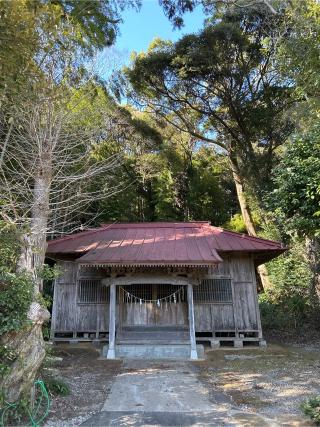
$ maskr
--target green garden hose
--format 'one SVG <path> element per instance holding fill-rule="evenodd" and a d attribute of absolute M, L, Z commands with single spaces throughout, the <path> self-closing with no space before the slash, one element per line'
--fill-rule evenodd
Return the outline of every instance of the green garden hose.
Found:
<path fill-rule="evenodd" d="M 35 386 L 40 388 L 41 394 L 35 409 L 34 408 L 31 412 L 28 408 L 27 410 L 30 421 L 30 425 L 33 427 L 40 427 L 43 422 L 47 416 L 49 412 L 50 404 L 50 399 L 47 390 L 43 381 L 41 380 L 36 380 L 34 384 Z M 5 416 L 7 412 L 11 409 L 16 409 L 19 403 L 7 403 L 7 406 L 3 409 L 1 417 L 1 422 L 0 427 L 5 427 Z M 38 419 L 37 419 L 41 404 L 44 398 L 46 399 L 46 406 L 43 415 Z"/>

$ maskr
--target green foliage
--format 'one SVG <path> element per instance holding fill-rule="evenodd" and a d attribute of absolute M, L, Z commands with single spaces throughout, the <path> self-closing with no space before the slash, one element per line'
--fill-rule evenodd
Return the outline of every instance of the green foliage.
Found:
<path fill-rule="evenodd" d="M 59 5 L 61 9 L 61 13 L 65 14 L 65 19 L 72 23 L 74 30 L 69 36 L 73 37 L 78 45 L 91 53 L 94 48 L 102 49 L 104 47 L 109 46 L 114 42 L 117 32 L 117 26 L 120 21 L 120 13 L 124 8 L 129 6 L 138 7 L 140 2 L 136 0 L 123 1 L 115 0 L 56 0 L 54 5 Z"/>
<path fill-rule="evenodd" d="M 278 168 L 276 169 L 274 181 L 276 188 L 272 194 L 272 201 L 277 210 L 277 214 L 284 217 L 286 231 L 290 233 L 296 232 L 301 235 L 316 235 L 320 233 L 320 126 L 317 124 L 307 132 L 297 136 L 294 140 L 288 143 L 284 154 Z"/>
<path fill-rule="evenodd" d="M 29 274 L 25 272 L 16 272 L 16 265 L 20 250 L 20 241 L 19 234 L 15 227 L 1 222 L 0 227 L 0 336 L 11 332 L 18 331 L 27 326 L 27 315 L 30 305 L 34 298 L 34 284 L 33 280 Z M 0 346 L 0 378 L 4 377 L 10 373 L 10 367 L 17 357 L 16 351 L 7 344 Z"/>
<path fill-rule="evenodd" d="M 50 308 L 52 304 L 52 296 L 50 295 L 42 294 L 38 294 L 36 297 L 37 302 L 45 308 Z"/>
<path fill-rule="evenodd" d="M 26 273 L 16 274 L 7 272 L 2 270 L 0 273 L 0 335 L 12 331 L 17 331 L 25 326 L 27 319 L 27 313 L 34 296 L 34 284 L 30 276 Z"/>
<path fill-rule="evenodd" d="M 60 395 L 61 396 L 66 396 L 70 394 L 70 388 L 61 378 L 57 378 L 52 376 L 45 376 L 44 382 L 50 394 L 54 396 Z"/>
<path fill-rule="evenodd" d="M 241 213 L 237 213 L 233 215 L 232 216 L 229 221 L 228 221 L 224 224 L 224 228 L 228 229 L 229 230 L 241 233 L 247 233 L 246 225 L 245 224 Z M 261 215 L 260 211 L 256 210 L 251 210 L 252 219 L 257 229 L 259 229 L 259 236 L 264 237 L 261 234 L 262 229 L 261 228 L 262 226 Z"/>
<path fill-rule="evenodd" d="M 233 211 L 237 211 L 237 205 L 234 186 L 228 171 L 227 158 L 223 155 L 217 155 L 211 148 L 203 147 L 197 147 L 194 143 L 188 144 L 188 139 L 173 127 L 166 125 L 158 135 L 162 137 L 161 143 L 156 139 L 149 143 L 140 143 L 136 149 L 132 143 L 123 160 L 123 167 L 115 173 L 114 185 L 118 182 L 131 182 L 128 189 L 100 202 L 96 209 L 103 212 L 100 221 L 106 221 L 117 220 L 125 221 L 186 220 L 211 220 L 216 226 L 224 223 Z M 108 152 L 100 151 L 100 156 L 107 156 Z"/>
<path fill-rule="evenodd" d="M 319 48 L 320 36 L 320 6 L 319 2 L 312 0 L 292 0 L 284 12 L 284 22 L 286 34 L 278 45 L 277 56 L 283 75 L 295 82 L 296 88 L 295 90 L 300 100 L 295 112 L 298 119 L 300 118 L 300 124 L 304 129 L 312 124 L 313 120 L 318 118 L 314 114 L 314 112 L 319 112 L 320 105 L 319 101 L 320 87 L 320 83 L 318 71 L 320 66 Z"/>
<path fill-rule="evenodd" d="M 159 174 L 154 180 L 155 204 L 155 214 L 156 218 L 163 220 L 173 220 L 176 218 L 177 214 L 175 203 L 176 194 L 175 189 L 172 173 L 169 169 L 163 169 Z"/>
<path fill-rule="evenodd" d="M 2 378 L 7 374 L 10 372 L 10 366 L 18 356 L 14 350 L 10 348 L 6 345 L 0 345 L 0 378 Z"/>
<path fill-rule="evenodd" d="M 33 60 L 34 56 L 39 48 L 39 37 L 35 31 L 36 25 L 36 16 L 28 5 L 29 2 L 22 0 L 14 1 L 1 1 L 0 6 L 0 104 L 2 105 L 6 98 L 13 98 L 20 96 L 19 91 L 34 83 L 38 76 Z"/>
<path fill-rule="evenodd" d="M 61 269 L 57 266 L 56 265 L 52 267 L 47 264 L 44 264 L 37 272 L 37 276 L 44 280 L 51 281 L 59 277 L 62 273 Z"/>
<path fill-rule="evenodd" d="M 270 275 L 271 281 L 276 283 L 277 288 L 278 289 L 272 292 L 272 297 L 275 302 L 279 301 L 282 295 L 286 299 L 295 294 L 300 293 L 301 298 L 302 297 L 306 296 L 309 288 L 311 277 L 308 264 L 304 256 L 304 247 L 301 241 L 292 242 L 289 251 L 268 263 L 268 270 Z"/>
<path fill-rule="evenodd" d="M 8 403 L 4 401 L 1 406 L 1 420 L 3 424 L 0 426 L 20 426 L 27 425 L 28 421 L 29 421 L 28 412 L 30 408 L 30 400 L 23 398 L 14 403 Z"/>
<path fill-rule="evenodd" d="M 37 302 L 43 307 L 50 311 L 52 306 L 53 300 L 53 296 L 45 293 L 40 294 L 40 292 L 36 297 Z M 44 340 L 48 341 L 50 338 L 50 332 L 51 320 L 48 321 L 43 323 L 42 326 L 42 333 Z"/>
<path fill-rule="evenodd" d="M 19 235 L 15 227 L 11 225 L 7 224 L 3 221 L 0 221 L 0 268 L 6 269 L 8 271 L 14 271 L 16 266 L 17 259 L 19 255 L 20 251 L 20 246 Z"/>
<path fill-rule="evenodd" d="M 233 215 L 229 221 L 224 224 L 224 227 L 229 230 L 241 233 L 246 233 L 246 228 L 242 215 L 239 213 L 237 213 Z"/>
<path fill-rule="evenodd" d="M 292 130 L 292 123 L 282 113 L 288 104 L 292 90 L 285 79 L 281 79 L 274 68 L 270 70 L 270 56 L 273 50 L 272 41 L 278 25 L 278 17 L 266 16 L 266 10 L 255 11 L 245 7 L 231 13 L 226 13 L 213 20 L 198 33 L 186 35 L 175 43 L 158 40 L 153 42 L 147 52 L 138 53 L 133 59 L 132 65 L 124 70 L 124 74 L 132 89 L 132 96 L 147 105 L 152 105 L 153 110 L 164 116 L 170 115 L 171 121 L 181 128 L 186 129 L 200 141 L 209 141 L 223 149 L 238 166 L 243 175 L 260 196 L 261 189 L 270 185 L 270 171 L 274 162 L 274 149 L 283 143 Z M 265 44 L 265 38 L 270 36 L 270 44 Z M 198 123 L 194 121 L 197 116 Z"/>
<path fill-rule="evenodd" d="M 273 285 L 271 289 L 260 295 L 259 300 L 263 327 L 267 329 L 297 328 L 303 325 L 304 321 L 308 318 L 311 309 L 309 295 L 311 279 L 312 276 L 307 262 L 304 256 L 304 249 L 302 243 L 296 241 L 292 246 L 288 252 L 273 260 L 267 264 L 270 280 Z"/>
<path fill-rule="evenodd" d="M 51 323 L 47 322 L 42 325 L 42 332 L 43 338 L 45 341 L 49 341 L 50 339 L 50 333 L 51 331 L 50 324 Z"/>
<path fill-rule="evenodd" d="M 23 395 L 15 402 L 9 403 L 4 400 L 0 402 L 1 408 L 1 427 L 12 425 L 15 426 L 22 426 L 31 425 L 37 427 L 42 425 L 49 412 L 50 404 L 50 399 L 46 387 L 42 380 L 35 380 L 34 385 L 35 389 L 31 400 L 29 395 Z"/>
<path fill-rule="evenodd" d="M 34 283 L 29 273 L 23 272 L 16 272 L 16 265 L 20 250 L 20 236 L 16 228 L 2 222 L 0 225 L 0 311 L 0 335 L 9 332 L 18 330 L 22 328 L 26 325 L 27 317 L 27 313 L 34 296 Z"/>
<path fill-rule="evenodd" d="M 193 154 L 192 169 L 190 175 L 188 184 L 189 192 L 187 196 L 187 204 L 190 215 L 190 219 L 199 220 L 208 220 L 218 226 L 223 224 L 232 213 L 238 209 L 238 204 L 236 198 L 234 185 L 229 174 L 228 162 L 226 156 L 217 154 L 210 148 L 202 147 Z"/>
<path fill-rule="evenodd" d="M 316 396 L 308 400 L 301 405 L 301 407 L 304 413 L 312 419 L 316 425 L 320 425 L 320 396 Z"/>

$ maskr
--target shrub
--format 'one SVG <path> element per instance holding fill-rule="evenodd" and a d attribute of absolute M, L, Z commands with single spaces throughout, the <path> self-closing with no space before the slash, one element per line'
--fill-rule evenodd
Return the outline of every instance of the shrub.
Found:
<path fill-rule="evenodd" d="M 308 416 L 314 421 L 316 425 L 320 425 L 320 396 L 317 396 L 310 399 L 301 405 L 301 407 L 304 413 Z"/>
<path fill-rule="evenodd" d="M 261 294 L 263 295 L 259 297 L 259 304 L 261 316 L 262 328 L 265 329 L 275 329 L 279 330 L 288 324 L 288 318 L 284 312 L 279 305 L 276 305 L 272 303 L 265 298 L 265 294 Z"/>
<path fill-rule="evenodd" d="M 14 226 L 5 222 L 0 220 L 0 268 L 9 271 L 15 271 L 17 259 L 20 251 L 20 241 L 18 233 Z"/>
<path fill-rule="evenodd" d="M 44 380 L 46 387 L 51 395 L 57 395 L 66 396 L 70 394 L 70 389 L 69 387 L 62 379 L 51 376 L 47 376 Z"/>
<path fill-rule="evenodd" d="M 17 261 L 20 251 L 20 240 L 18 230 L 12 225 L 0 220 L 0 336 L 11 331 L 16 331 L 24 327 L 27 319 L 27 314 L 34 295 L 34 284 L 31 276 L 27 273 L 22 272 L 16 273 L 16 267 Z"/>
<path fill-rule="evenodd" d="M 0 378 L 4 378 L 10 371 L 10 366 L 13 362 L 18 356 L 16 352 L 12 349 L 5 345 L 0 345 Z"/>
<path fill-rule="evenodd" d="M 26 273 L 22 273 L 16 274 L 1 270 L 0 271 L 0 336 L 5 333 L 18 330 L 24 327 L 26 323 L 28 310 L 33 299 L 34 293 L 34 284 L 30 276 Z"/>
<path fill-rule="evenodd" d="M 291 328 L 296 328 L 301 326 L 311 313 L 312 308 L 310 304 L 310 291 L 311 273 L 307 262 L 303 256 L 304 250 L 302 243 L 295 241 L 289 251 L 267 264 L 270 280 L 273 286 L 264 293 L 260 295 L 259 300 L 263 327 L 268 329 Z"/>

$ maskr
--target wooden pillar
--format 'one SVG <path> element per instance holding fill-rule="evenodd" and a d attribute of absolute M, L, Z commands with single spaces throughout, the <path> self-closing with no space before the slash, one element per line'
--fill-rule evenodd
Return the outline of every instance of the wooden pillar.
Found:
<path fill-rule="evenodd" d="M 193 288 L 192 284 L 188 284 L 187 287 L 188 310 L 188 312 L 190 336 L 191 352 L 190 359 L 195 360 L 199 359 L 198 358 L 196 345 L 195 328 L 194 313 L 193 292 Z"/>
<path fill-rule="evenodd" d="M 109 344 L 108 348 L 107 359 L 115 359 L 115 333 L 116 301 L 116 286 L 114 283 L 110 285 L 110 293 L 109 314 Z"/>
<path fill-rule="evenodd" d="M 53 282 L 54 289 L 53 293 L 52 312 L 51 318 L 51 322 L 50 339 L 53 340 L 54 340 L 55 336 L 55 332 L 57 317 L 57 299 L 58 291 L 57 287 L 59 286 L 58 281 L 56 278 Z"/>
<path fill-rule="evenodd" d="M 258 298 L 256 275 L 256 273 L 254 263 L 254 258 L 252 254 L 251 259 L 252 260 L 251 267 L 251 273 L 253 289 L 253 293 L 255 301 L 255 307 L 257 323 L 258 331 L 258 336 L 263 344 L 262 343 L 262 347 L 266 345 L 266 341 L 262 340 L 263 336 L 262 332 L 262 328 L 260 312 Z"/>

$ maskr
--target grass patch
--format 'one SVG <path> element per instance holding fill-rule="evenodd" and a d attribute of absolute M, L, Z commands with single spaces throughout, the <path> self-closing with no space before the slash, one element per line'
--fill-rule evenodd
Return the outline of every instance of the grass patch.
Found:
<path fill-rule="evenodd" d="M 61 396 L 65 396 L 69 395 L 71 391 L 69 387 L 62 379 L 54 377 L 46 377 L 44 381 L 47 388 L 50 394 L 54 396 L 60 395 Z"/>
<path fill-rule="evenodd" d="M 301 406 L 302 409 L 304 413 L 312 419 L 316 425 L 320 425 L 320 395 L 307 400 L 305 403 L 304 402 Z"/>

